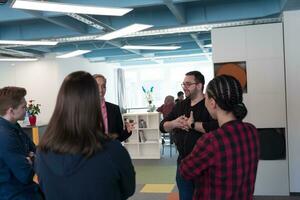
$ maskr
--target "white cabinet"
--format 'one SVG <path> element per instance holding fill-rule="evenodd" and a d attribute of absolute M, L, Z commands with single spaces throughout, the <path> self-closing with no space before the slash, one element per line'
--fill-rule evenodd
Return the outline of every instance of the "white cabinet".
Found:
<path fill-rule="evenodd" d="M 160 133 L 159 129 L 160 115 L 158 112 L 148 112 L 146 113 L 129 113 L 123 114 L 123 120 L 134 121 L 136 124 L 132 134 L 123 144 L 128 151 L 132 159 L 160 159 Z"/>

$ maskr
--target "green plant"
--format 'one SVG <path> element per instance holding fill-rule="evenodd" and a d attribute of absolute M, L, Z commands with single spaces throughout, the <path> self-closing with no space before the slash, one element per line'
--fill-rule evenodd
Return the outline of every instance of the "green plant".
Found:
<path fill-rule="evenodd" d="M 32 116 L 37 115 L 40 113 L 40 108 L 41 104 L 36 104 L 32 103 L 35 101 L 33 100 L 29 100 L 29 102 L 27 108 L 27 113 L 28 111 L 29 115 L 34 115 Z"/>

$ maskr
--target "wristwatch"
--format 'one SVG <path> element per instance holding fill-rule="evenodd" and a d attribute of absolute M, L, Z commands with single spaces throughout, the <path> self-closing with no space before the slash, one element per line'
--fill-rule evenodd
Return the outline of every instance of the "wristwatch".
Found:
<path fill-rule="evenodd" d="M 194 122 L 192 123 L 191 124 L 191 129 L 193 129 L 194 131 L 195 127 L 195 122 Z"/>

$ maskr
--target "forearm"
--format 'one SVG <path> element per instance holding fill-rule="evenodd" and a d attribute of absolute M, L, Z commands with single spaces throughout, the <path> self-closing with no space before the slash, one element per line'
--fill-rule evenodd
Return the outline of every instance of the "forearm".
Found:
<path fill-rule="evenodd" d="M 166 132 L 170 132 L 175 128 L 173 122 L 174 121 L 166 121 L 163 125 L 164 128 Z"/>
<path fill-rule="evenodd" d="M 195 126 L 195 128 L 194 129 L 199 132 L 204 133 L 206 132 L 204 128 L 203 127 L 203 123 L 201 122 L 194 122 Z"/>

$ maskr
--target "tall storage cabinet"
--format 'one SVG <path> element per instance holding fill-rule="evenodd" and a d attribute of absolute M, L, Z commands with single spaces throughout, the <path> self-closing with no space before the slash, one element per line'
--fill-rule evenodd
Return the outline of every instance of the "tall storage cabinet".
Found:
<path fill-rule="evenodd" d="M 127 140 L 123 143 L 125 148 L 127 149 L 132 159 L 160 159 L 160 133 L 159 128 L 160 114 L 157 112 L 147 112 L 145 113 L 129 113 L 123 114 L 123 120 L 134 121 L 136 124 L 132 134 Z"/>
<path fill-rule="evenodd" d="M 252 123 L 259 129 L 283 129 L 287 130 L 286 111 L 285 71 L 283 45 L 283 30 L 282 23 L 271 23 L 271 24 L 218 28 L 212 30 L 213 60 L 214 63 L 221 63 L 246 61 L 247 83 L 247 93 L 244 94 L 244 102 L 248 108 L 248 113 L 244 121 Z M 289 164 L 287 159 L 265 160 L 260 160 L 258 166 L 255 187 L 255 195 L 289 195 Z M 287 132 L 285 132 L 284 138 L 287 138 Z M 263 132 L 259 133 L 262 137 Z M 274 148 L 278 148 L 277 144 Z"/>

